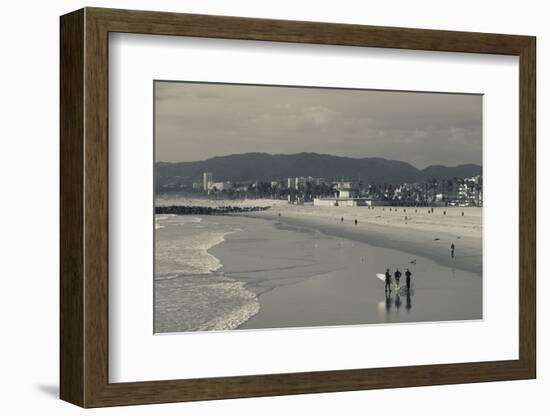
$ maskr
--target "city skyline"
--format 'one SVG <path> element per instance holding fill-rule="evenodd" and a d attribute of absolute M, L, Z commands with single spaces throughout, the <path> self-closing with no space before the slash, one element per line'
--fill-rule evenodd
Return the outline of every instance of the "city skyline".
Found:
<path fill-rule="evenodd" d="M 181 162 L 206 160 L 212 157 L 253 152 L 273 154 L 293 154 L 307 152 L 357 158 L 372 157 L 406 161 L 419 169 L 432 165 L 456 166 L 463 164 L 482 164 L 482 95 L 316 88 L 155 81 L 155 140 L 156 162 Z"/>

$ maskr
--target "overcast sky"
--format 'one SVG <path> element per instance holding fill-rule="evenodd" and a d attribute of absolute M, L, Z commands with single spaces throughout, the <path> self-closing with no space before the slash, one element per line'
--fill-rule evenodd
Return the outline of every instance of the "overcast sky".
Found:
<path fill-rule="evenodd" d="M 478 95 L 467 95 L 309 88 L 275 87 L 169 82 L 155 82 L 155 140 L 157 161 L 196 161 L 224 155 L 251 152 L 265 152 L 270 154 L 309 152 L 355 157 L 378 157 L 406 161 L 421 169 L 434 163 L 449 166 L 467 163 L 482 164 L 482 97 Z"/>

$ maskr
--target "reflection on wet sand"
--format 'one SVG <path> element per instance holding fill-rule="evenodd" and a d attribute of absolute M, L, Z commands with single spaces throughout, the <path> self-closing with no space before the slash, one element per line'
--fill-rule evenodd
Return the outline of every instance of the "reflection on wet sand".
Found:
<path fill-rule="evenodd" d="M 401 307 L 403 303 L 401 297 L 404 296 L 405 298 L 405 307 L 408 313 L 412 308 L 412 298 L 414 295 L 414 289 L 408 289 L 410 290 L 404 289 L 406 290 L 396 291 L 395 296 L 392 296 L 392 292 L 385 291 L 385 305 L 386 313 L 389 315 L 393 307 L 398 311 Z"/>

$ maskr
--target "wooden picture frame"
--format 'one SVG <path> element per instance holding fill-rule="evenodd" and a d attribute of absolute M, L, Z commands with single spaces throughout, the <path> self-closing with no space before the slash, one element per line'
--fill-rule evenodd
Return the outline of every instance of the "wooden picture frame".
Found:
<path fill-rule="evenodd" d="M 535 37 L 523 36 L 275 20 L 92 8 L 86 8 L 62 16 L 60 20 L 60 50 L 61 82 L 60 101 L 61 169 L 60 324 L 60 398 L 83 407 L 93 407 L 328 392 L 536 378 L 536 188 L 535 109 L 536 42 Z M 472 53 L 513 55 L 519 57 L 520 182 L 519 265 L 519 359 L 515 360 L 348 370 L 124 383 L 110 383 L 108 377 L 108 139 L 108 35 L 112 32 L 322 44 Z"/>

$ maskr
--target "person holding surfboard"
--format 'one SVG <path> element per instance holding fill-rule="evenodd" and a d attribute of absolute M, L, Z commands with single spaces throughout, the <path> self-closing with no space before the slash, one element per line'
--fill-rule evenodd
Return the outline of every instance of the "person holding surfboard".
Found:
<path fill-rule="evenodd" d="M 398 268 L 397 268 L 394 274 L 395 280 L 396 281 L 396 285 L 399 286 L 399 284 L 400 278 L 402 274 L 399 270 Z"/>
<path fill-rule="evenodd" d="M 410 291 L 410 287 L 411 279 L 412 274 L 408 268 L 407 268 L 405 273 L 406 277 L 406 283 L 407 291 Z"/>
<path fill-rule="evenodd" d="M 391 275 L 389 269 L 387 269 L 385 275 L 385 291 L 387 292 L 391 292 Z"/>

